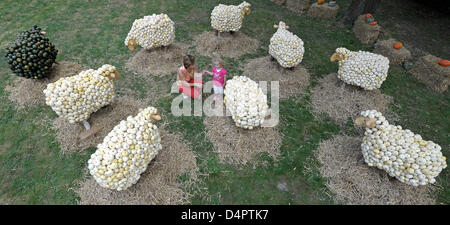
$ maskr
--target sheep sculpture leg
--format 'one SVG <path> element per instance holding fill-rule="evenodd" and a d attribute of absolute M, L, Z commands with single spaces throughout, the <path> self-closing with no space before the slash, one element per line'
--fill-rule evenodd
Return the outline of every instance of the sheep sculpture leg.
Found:
<path fill-rule="evenodd" d="M 294 71 L 294 68 L 296 67 L 290 67 L 288 68 L 282 68 L 284 72 L 293 71 Z"/>
<path fill-rule="evenodd" d="M 365 163 L 365 160 L 363 156 L 360 156 L 362 157 L 358 160 L 357 164 L 360 164 L 361 165 Z"/>
<path fill-rule="evenodd" d="M 393 182 L 392 181 L 396 180 L 396 178 L 388 175 L 387 174 L 389 181 Z"/>
<path fill-rule="evenodd" d="M 91 128 L 91 127 L 88 121 L 87 120 L 83 120 L 82 122 L 86 130 L 90 130 Z"/>

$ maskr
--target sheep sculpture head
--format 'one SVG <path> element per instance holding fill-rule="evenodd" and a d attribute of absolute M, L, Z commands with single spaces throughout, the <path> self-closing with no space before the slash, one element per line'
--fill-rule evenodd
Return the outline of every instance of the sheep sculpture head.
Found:
<path fill-rule="evenodd" d="M 160 121 L 162 119 L 160 115 L 159 111 L 156 110 L 155 112 L 151 112 L 148 114 L 144 115 L 144 117 L 147 121 L 148 120 L 153 123 L 155 121 Z M 139 113 L 140 113 L 145 109 L 140 108 L 138 109 Z"/>
<path fill-rule="evenodd" d="M 350 51 L 348 49 L 342 48 L 337 48 L 334 54 L 331 56 L 330 61 L 332 62 L 344 60 L 349 53 Z"/>
<path fill-rule="evenodd" d="M 120 78 L 120 74 L 116 71 L 118 70 L 114 70 L 113 72 L 108 72 L 110 73 L 106 72 L 105 74 L 105 78 L 106 77 L 110 79 L 115 79 Z"/>
<path fill-rule="evenodd" d="M 127 44 L 128 47 L 130 51 L 134 51 L 135 49 L 138 45 L 138 44 L 135 38 L 130 38 L 130 39 Z"/>
<path fill-rule="evenodd" d="M 248 3 L 244 1 L 244 2 L 240 4 L 243 8 L 243 13 L 246 15 L 250 15 L 251 13 L 251 4 Z"/>
<path fill-rule="evenodd" d="M 96 72 L 101 76 L 103 76 L 112 80 L 113 79 L 121 78 L 120 77 L 120 75 L 115 67 L 107 64 L 95 71 Z"/>
<path fill-rule="evenodd" d="M 355 125 L 359 126 L 363 126 L 367 128 L 374 128 L 376 125 L 377 118 L 372 118 L 361 116 L 357 118 L 356 118 L 354 122 Z"/>
<path fill-rule="evenodd" d="M 282 28 L 287 29 L 285 30 L 289 29 L 289 25 L 288 27 L 284 22 L 280 21 L 278 25 L 275 24 L 274 27 L 275 29 Z"/>

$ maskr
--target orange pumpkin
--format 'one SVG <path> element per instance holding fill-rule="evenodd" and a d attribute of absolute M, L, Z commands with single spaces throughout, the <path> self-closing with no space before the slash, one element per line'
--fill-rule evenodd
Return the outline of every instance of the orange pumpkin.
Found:
<path fill-rule="evenodd" d="M 326 1 L 324 0 L 317 0 L 317 4 L 320 5 L 324 3 Z"/>
<path fill-rule="evenodd" d="M 442 66 L 446 67 L 450 65 L 450 61 L 448 60 L 439 60 L 438 63 Z"/>
<path fill-rule="evenodd" d="M 369 13 L 368 13 L 364 15 L 366 16 L 365 17 L 366 19 L 371 17 L 373 16 Z"/>
<path fill-rule="evenodd" d="M 374 21 L 369 24 L 373 26 L 377 25 L 377 21 Z"/>
<path fill-rule="evenodd" d="M 403 47 L 403 46 L 401 42 L 398 42 L 394 44 L 393 47 L 395 49 L 399 49 Z"/>

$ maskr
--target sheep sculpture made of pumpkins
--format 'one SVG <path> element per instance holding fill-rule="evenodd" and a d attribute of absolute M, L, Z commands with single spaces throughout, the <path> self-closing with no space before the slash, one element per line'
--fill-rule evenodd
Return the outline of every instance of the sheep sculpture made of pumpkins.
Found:
<path fill-rule="evenodd" d="M 5 57 L 6 57 L 6 61 L 9 65 L 11 69 L 16 75 L 26 78 L 40 79 L 48 76 L 53 64 L 55 61 L 58 51 L 55 47 L 55 45 L 51 43 L 47 37 L 45 37 L 46 32 L 42 31 L 40 27 L 35 24 L 30 30 L 22 31 L 17 37 L 12 45 L 7 47 Z"/>
<path fill-rule="evenodd" d="M 245 76 L 236 76 L 227 82 L 224 92 L 224 102 L 226 107 L 230 112 L 237 127 L 241 127 L 245 129 L 252 129 L 262 124 L 268 112 L 267 96 L 263 92 L 256 82 Z"/>
<path fill-rule="evenodd" d="M 135 116 L 128 116 L 126 120 L 123 120 L 117 125 L 113 129 L 104 139 L 102 143 L 97 146 L 96 152 L 92 154 L 88 162 L 88 168 L 90 173 L 100 186 L 106 188 L 120 191 L 125 190 L 135 184 L 139 179 L 141 174 L 146 170 L 149 163 L 159 152 L 162 148 L 161 143 L 161 139 L 158 128 L 153 121 L 161 119 L 156 108 L 150 106 L 141 111 Z"/>
<path fill-rule="evenodd" d="M 245 1 L 240 4 L 236 6 L 234 5 L 228 5 L 220 4 L 215 7 L 212 11 L 211 16 L 211 24 L 212 28 L 219 32 L 233 32 L 241 30 L 243 19 L 245 14 L 249 15 L 251 12 L 251 8 L 250 10 L 251 5 Z"/>
<path fill-rule="evenodd" d="M 302 61 L 305 49 L 304 48 L 304 42 L 298 36 L 293 34 L 292 32 L 288 31 L 288 26 L 284 22 L 280 21 L 278 25 L 274 25 L 274 28 L 277 28 L 277 30 L 271 38 L 269 48 L 269 53 L 273 58 L 277 60 L 280 65 L 285 68 L 291 68 L 297 66 Z"/>
<path fill-rule="evenodd" d="M 46 104 L 50 106 L 58 115 L 66 119 L 71 123 L 82 122 L 86 129 L 86 130 L 90 130 L 90 126 L 87 120 L 91 114 L 103 107 L 110 104 L 114 99 L 115 95 L 114 90 L 114 83 L 113 78 L 119 78 L 119 75 L 115 67 L 107 64 L 106 64 L 96 70 L 91 69 L 80 72 L 79 74 L 74 76 L 61 78 L 55 82 L 48 84 L 46 89 L 43 91 L 46 97 Z"/>
<path fill-rule="evenodd" d="M 159 47 L 165 47 L 173 43 L 175 39 L 175 29 L 174 22 L 165 14 L 154 14 L 150 16 L 144 16 L 144 18 L 136 19 L 133 23 L 132 27 L 127 36 L 124 43 L 132 52 L 137 45 L 139 45 L 145 49 L 148 50 Z"/>
<path fill-rule="evenodd" d="M 442 170 L 446 168 L 446 157 L 442 154 L 440 146 L 431 141 L 424 141 L 421 136 L 399 126 L 391 125 L 380 112 L 373 110 L 361 111 L 361 117 L 356 118 L 355 125 L 367 127 L 364 136 L 362 145 L 361 143 L 362 152 L 365 162 L 370 166 L 374 166 L 385 171 L 402 182 L 414 186 L 425 185 L 429 183 L 435 183 L 435 179 Z"/>
<path fill-rule="evenodd" d="M 375 54 L 370 52 L 362 51 L 354 52 L 356 51 L 351 51 L 345 48 L 337 48 L 335 53 L 331 56 L 330 60 L 333 62 L 337 60 L 339 61 L 339 65 L 338 76 L 341 80 L 348 84 L 355 85 L 360 87 L 366 90 L 372 90 L 380 88 L 383 82 L 385 81 L 388 74 L 389 64 L 389 59 L 381 55 Z"/>

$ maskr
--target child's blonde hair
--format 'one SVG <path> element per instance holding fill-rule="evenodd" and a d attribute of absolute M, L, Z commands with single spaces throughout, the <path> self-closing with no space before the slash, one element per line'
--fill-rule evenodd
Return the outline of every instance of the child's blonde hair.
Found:
<path fill-rule="evenodd" d="M 220 66 L 224 67 L 225 65 L 225 61 L 219 56 L 215 56 L 213 59 L 213 63 L 218 62 Z"/>

